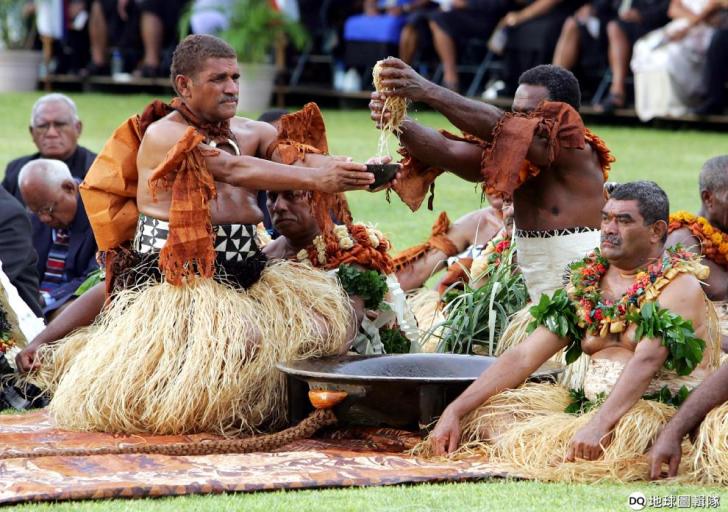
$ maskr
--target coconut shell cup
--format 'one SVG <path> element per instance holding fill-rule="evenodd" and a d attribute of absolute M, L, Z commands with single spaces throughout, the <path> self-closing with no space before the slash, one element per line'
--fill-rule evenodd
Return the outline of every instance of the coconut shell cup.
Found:
<path fill-rule="evenodd" d="M 399 164 L 393 163 L 387 164 L 367 164 L 367 171 L 373 173 L 375 177 L 375 182 L 369 185 L 369 189 L 372 190 L 376 189 L 388 183 L 394 179 L 399 168 Z"/>

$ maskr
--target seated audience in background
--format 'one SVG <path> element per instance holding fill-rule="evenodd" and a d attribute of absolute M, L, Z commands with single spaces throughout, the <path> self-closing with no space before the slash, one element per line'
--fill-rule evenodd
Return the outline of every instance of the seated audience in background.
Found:
<path fill-rule="evenodd" d="M 609 22 L 607 28 L 609 66 L 612 74 L 612 80 L 609 93 L 600 106 L 600 110 L 608 113 L 626 105 L 626 82 L 633 45 L 641 37 L 649 32 L 662 26 L 669 21 L 667 13 L 670 0 L 634 0 L 630 2 L 622 2 L 618 10 L 618 18 Z"/>
<path fill-rule="evenodd" d="M 720 14 L 720 5 L 714 0 L 672 0 L 668 12 L 671 22 L 639 39 L 634 46 L 631 67 L 634 75 L 635 97 L 635 109 L 641 121 L 648 121 L 655 117 L 679 117 L 688 113 L 691 108 L 697 107 L 705 90 L 703 79 L 706 62 L 705 57 L 715 30 L 712 24 Z"/>
<path fill-rule="evenodd" d="M 0 261 L 2 265 L 2 269 L 23 300 L 36 316 L 42 316 L 42 311 L 38 289 L 37 255 L 32 243 L 31 230 L 31 224 L 27 214 L 21 203 L 4 189 L 0 187 Z"/>
<path fill-rule="evenodd" d="M 561 27 L 568 16 L 572 15 L 583 2 L 582 0 L 535 0 L 531 2 L 525 1 L 516 2 L 516 7 L 505 15 L 498 24 L 499 29 L 504 29 L 505 44 L 503 51 L 506 88 L 505 92 L 512 96 L 518 86 L 518 80 L 521 74 L 528 69 L 538 65 L 551 62 L 558 39 Z"/>
<path fill-rule="evenodd" d="M 580 7 L 573 15 L 568 17 L 564 23 L 553 55 L 553 64 L 572 70 L 592 72 L 604 69 L 608 66 L 607 57 L 608 49 L 606 28 L 608 23 L 617 17 L 617 11 L 619 7 L 619 0 L 595 0 Z"/>
<path fill-rule="evenodd" d="M 171 62 L 171 51 L 176 45 L 179 39 L 178 26 L 182 13 L 188 3 L 188 0 L 143 0 L 137 3 L 140 15 L 139 26 L 143 48 L 143 57 L 135 74 L 142 77 L 160 77 L 169 75 L 169 66 Z M 164 55 L 165 49 L 169 49 L 168 56 Z"/>
<path fill-rule="evenodd" d="M 453 0 L 450 9 L 446 11 L 438 10 L 431 12 L 428 16 L 434 47 L 443 67 L 443 86 L 456 91 L 460 88 L 457 66 L 458 55 L 469 40 L 476 38 L 487 41 L 501 18 L 513 8 L 514 4 L 511 0 Z"/>
<path fill-rule="evenodd" d="M 110 75 L 110 46 L 116 48 L 121 54 L 125 64 L 124 71 L 130 71 L 133 65 L 139 58 L 140 51 L 139 28 L 139 13 L 136 0 L 92 0 L 90 4 L 88 26 L 91 61 L 85 71 L 86 75 Z"/>
<path fill-rule="evenodd" d="M 706 62 L 703 79 L 706 87 L 706 95 L 701 105 L 695 109 L 695 113 L 699 115 L 720 114 L 724 110 L 726 103 L 726 83 L 728 83 L 728 68 L 725 64 L 728 60 L 728 27 L 717 29 L 712 38 L 706 54 Z"/>
<path fill-rule="evenodd" d="M 2 183 L 4 188 L 22 202 L 23 200 L 18 187 L 18 175 L 22 167 L 30 161 L 42 158 L 61 160 L 66 164 L 75 178 L 83 179 L 97 154 L 77 144 L 82 131 L 82 123 L 79 118 L 75 103 L 68 96 L 58 93 L 54 93 L 43 96 L 37 100 L 32 109 L 29 131 L 39 152 L 16 159 L 8 163 Z"/>
<path fill-rule="evenodd" d="M 97 247 L 79 192 L 78 185 L 65 164 L 57 160 L 39 159 L 27 163 L 21 170 L 18 178 L 19 188 L 31 215 L 33 244 L 38 254 L 37 268 L 40 279 L 40 290 L 43 301 L 43 313 L 49 318 L 68 302 L 74 299 L 76 290 L 98 266 L 95 258 Z"/>
<path fill-rule="evenodd" d="M 225 30 L 229 27 L 229 20 L 226 14 L 226 10 L 230 9 L 234 3 L 233 0 L 193 0 L 190 19 L 190 29 L 193 34 L 203 34 L 216 35 Z"/>
<path fill-rule="evenodd" d="M 398 56 L 407 63 L 411 64 L 417 60 L 421 61 L 432 54 L 433 46 L 432 35 L 429 24 L 430 15 L 439 9 L 437 2 L 428 0 L 414 0 L 402 8 L 406 17 L 406 21 L 400 34 Z"/>

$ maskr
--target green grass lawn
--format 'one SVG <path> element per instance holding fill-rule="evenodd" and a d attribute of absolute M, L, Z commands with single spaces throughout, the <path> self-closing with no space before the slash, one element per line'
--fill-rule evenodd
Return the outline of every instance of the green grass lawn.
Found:
<path fill-rule="evenodd" d="M 693 487 L 655 486 L 646 483 L 623 485 L 565 485 L 495 481 L 484 483 L 433 485 L 381 488 L 267 493 L 175 498 L 138 501 L 113 501 L 21 506 L 21 510 L 45 510 L 52 507 L 62 510 L 148 510 L 152 511 L 243 510 L 249 511 L 306 510 L 347 511 L 352 510 L 387 510 L 423 512 L 429 510 L 528 510 L 541 511 L 584 510 L 596 511 L 627 510 L 627 496 L 638 489 L 648 496 L 687 495 L 719 495 L 724 508 L 728 508 L 728 492 L 724 489 Z M 595 132 L 604 138 L 618 159 L 610 179 L 617 181 L 651 179 L 663 186 L 669 194 L 673 209 L 695 210 L 698 206 L 697 177 L 701 165 L 707 158 L 728 152 L 728 135 L 719 133 L 591 126 Z M 452 220 L 480 206 L 480 190 L 447 174 L 437 181 L 434 213 L 424 209 L 413 214 L 394 196 L 388 205 L 383 194 L 353 193 L 348 195 L 356 219 L 375 223 L 390 236 L 397 251 L 427 238 L 432 223 L 440 210 L 447 210 Z M 140 110 L 152 97 L 140 95 L 73 94 L 85 125 L 81 143 L 97 152 L 114 128 L 128 116 Z M 370 122 L 366 111 L 333 111 L 324 111 L 332 153 L 350 155 L 360 161 L 376 153 L 378 133 Z M 2 94 L 0 101 L 0 175 L 9 160 L 35 151 L 27 130 L 30 109 L 38 94 Z M 448 123 L 432 112 L 413 112 L 412 116 L 433 127 L 449 127 Z"/>
<path fill-rule="evenodd" d="M 702 164 L 709 157 L 728 152 L 728 135 L 721 133 L 686 131 L 666 131 L 653 129 L 591 126 L 595 131 L 604 138 L 617 158 L 611 177 L 615 181 L 627 181 L 637 179 L 652 179 L 664 187 L 670 196 L 673 208 L 695 210 L 698 206 L 697 175 Z M 433 213 L 424 208 L 413 214 L 393 195 L 391 205 L 386 202 L 384 194 L 350 193 L 349 198 L 355 218 L 375 223 L 391 237 L 396 251 L 418 242 L 428 236 L 432 224 L 440 211 L 446 210 L 452 220 L 480 206 L 480 189 L 451 175 L 444 175 L 437 180 Z M 141 95 L 78 94 L 73 96 L 77 103 L 84 126 L 81 143 L 90 149 L 98 151 L 114 128 L 130 115 L 141 110 L 152 97 Z M 325 116 L 332 153 L 349 155 L 362 161 L 376 153 L 378 133 L 365 110 L 349 111 L 326 110 Z M 0 172 L 4 172 L 5 164 L 15 157 L 35 151 L 27 130 L 30 109 L 38 94 L 4 94 L 0 98 Z M 431 112 L 413 112 L 413 116 L 429 126 L 446 128 L 450 126 L 444 118 Z"/>

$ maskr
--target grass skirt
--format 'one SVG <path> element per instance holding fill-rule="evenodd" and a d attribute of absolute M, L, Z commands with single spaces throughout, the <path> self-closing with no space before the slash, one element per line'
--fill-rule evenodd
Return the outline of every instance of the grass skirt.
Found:
<path fill-rule="evenodd" d="M 284 376 L 275 368 L 275 363 L 336 354 L 344 349 L 351 311 L 348 298 L 335 279 L 318 270 L 292 262 L 277 262 L 267 267 L 256 284 L 244 291 L 211 279 L 200 279 L 179 287 L 163 283 L 151 283 L 120 292 L 95 323 L 44 349 L 41 355 L 42 367 L 33 380 L 53 393 L 49 411 L 59 427 L 73 430 L 124 433 L 178 434 L 196 432 L 243 434 L 280 427 L 285 423 L 287 407 Z"/>
<path fill-rule="evenodd" d="M 578 416 L 563 411 L 571 402 L 568 390 L 561 385 L 545 384 L 526 384 L 519 388 L 505 391 L 495 396 L 462 420 L 462 446 L 451 456 L 458 458 L 477 456 L 484 457 L 495 469 L 509 472 L 540 481 L 583 482 L 611 481 L 624 482 L 650 479 L 647 452 L 663 427 L 676 412 L 675 407 L 651 400 L 639 400 L 616 425 L 611 442 L 597 461 L 565 462 L 572 438 L 597 412 L 597 408 Z M 728 485 L 728 404 L 709 413 L 701 427 L 694 447 L 687 439 L 683 443 L 683 454 L 678 479 L 686 483 Z M 432 456 L 431 445 L 426 441 L 414 450 L 417 455 Z"/>

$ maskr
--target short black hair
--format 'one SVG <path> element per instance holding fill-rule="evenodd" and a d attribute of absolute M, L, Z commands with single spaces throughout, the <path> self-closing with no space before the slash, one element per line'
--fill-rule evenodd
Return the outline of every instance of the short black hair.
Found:
<path fill-rule="evenodd" d="M 642 180 L 620 184 L 611 192 L 610 199 L 624 201 L 629 200 L 633 200 L 637 201 L 640 214 L 644 220 L 644 225 L 651 225 L 659 221 L 663 221 L 669 224 L 669 200 L 667 195 L 663 189 L 653 181 Z M 667 235 L 667 231 L 662 241 L 665 242 Z"/>
<path fill-rule="evenodd" d="M 578 111 L 581 105 L 581 94 L 579 82 L 572 72 L 559 66 L 548 64 L 543 64 L 527 70 L 520 75 L 518 82 L 519 85 L 525 84 L 545 87 L 549 92 L 549 100 L 567 103 Z"/>
<path fill-rule="evenodd" d="M 237 58 L 236 52 L 227 42 L 215 36 L 202 34 L 194 34 L 186 37 L 178 44 L 174 51 L 170 68 L 171 81 L 176 91 L 175 80 L 176 75 L 181 75 L 189 77 L 194 77 L 207 58 Z"/>

